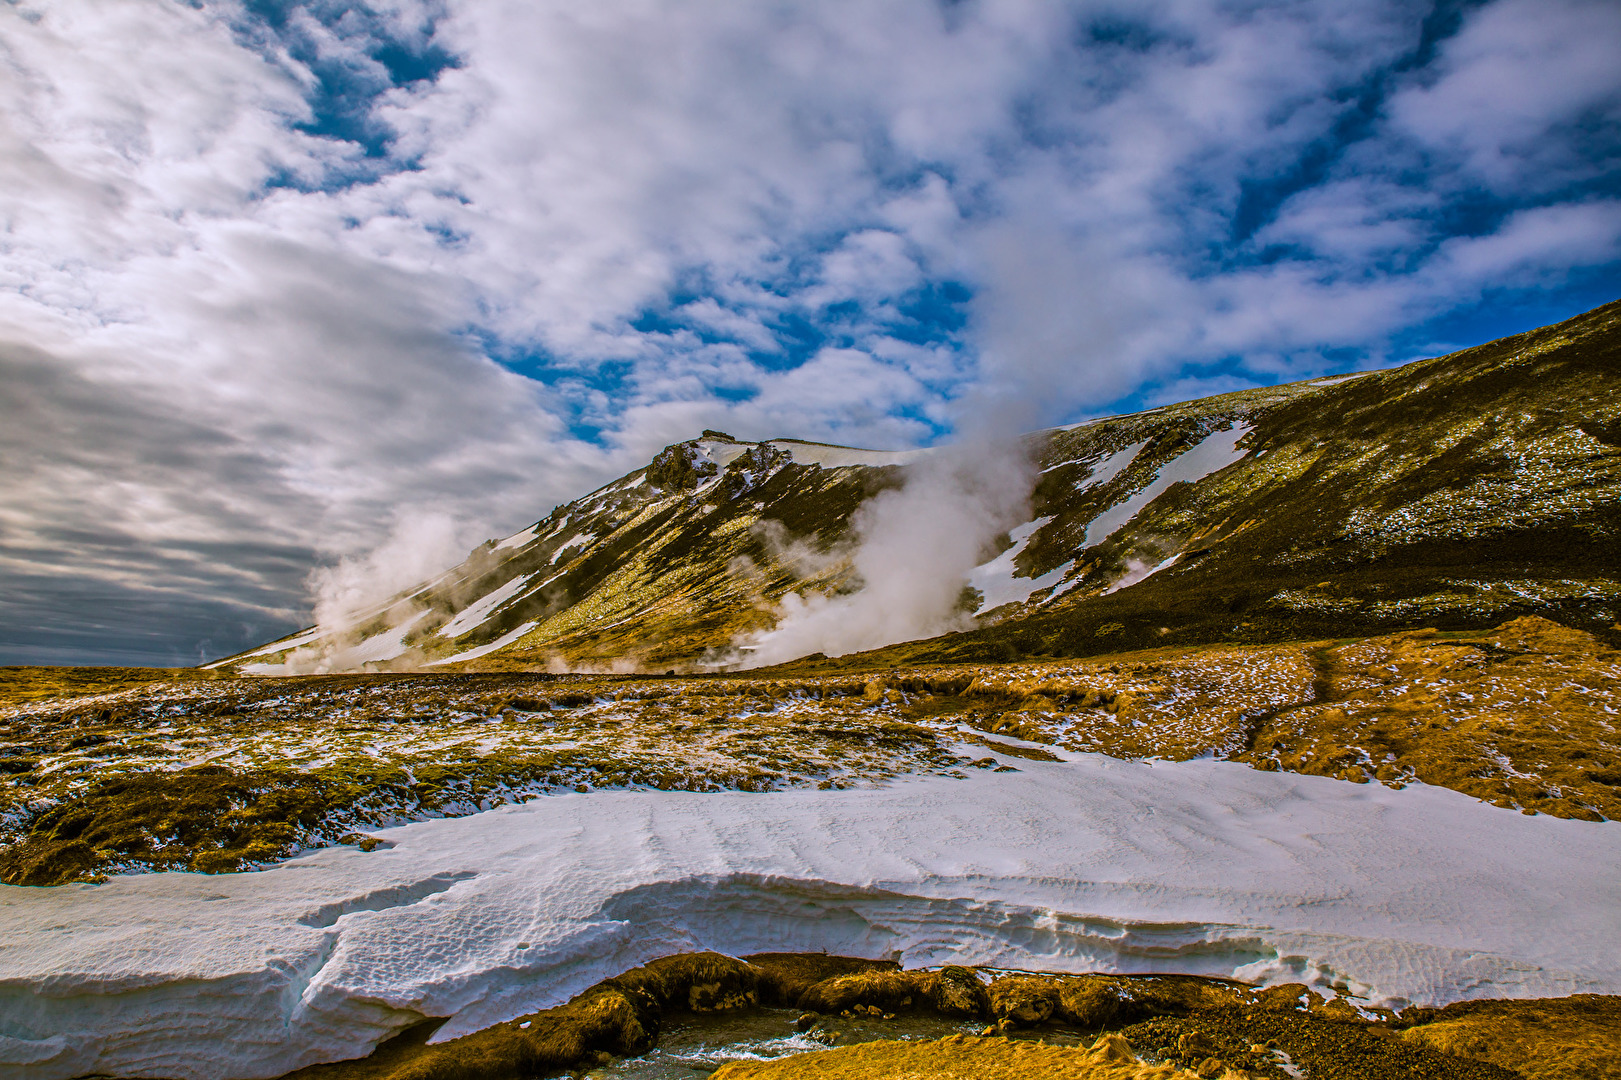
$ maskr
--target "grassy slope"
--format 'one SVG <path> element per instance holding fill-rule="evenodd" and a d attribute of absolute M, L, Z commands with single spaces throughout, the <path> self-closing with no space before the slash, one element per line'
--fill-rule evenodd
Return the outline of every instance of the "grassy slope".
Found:
<path fill-rule="evenodd" d="M 1076 585 L 1056 601 L 973 632 L 893 647 L 857 661 L 866 665 L 1104 654 L 1131 648 L 1224 641 L 1258 643 L 1345 637 L 1427 626 L 1448 630 L 1483 629 L 1516 615 L 1538 614 L 1621 643 L 1621 301 L 1561 324 L 1456 354 L 1281 398 L 1246 392 L 1092 426 L 1060 437 L 1049 459 L 1099 454 L 1145 437 L 1184 444 L 1217 423 L 1239 418 L 1255 425 L 1245 444 L 1258 452 L 1200 483 L 1173 486 L 1117 535 L 1086 552 Z M 1043 533 L 1064 529 L 1027 563 L 1032 574 L 1058 565 L 1093 508 L 1147 482 L 1129 472 L 1076 506 L 1058 479 L 1037 490 L 1037 511 L 1061 515 Z M 1155 561 L 1181 551 L 1179 564 L 1129 588 L 1103 595 L 1131 558 Z"/>

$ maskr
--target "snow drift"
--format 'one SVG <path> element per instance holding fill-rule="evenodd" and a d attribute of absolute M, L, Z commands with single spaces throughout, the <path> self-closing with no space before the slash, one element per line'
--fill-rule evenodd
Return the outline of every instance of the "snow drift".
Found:
<path fill-rule="evenodd" d="M 1611 900 L 1621 886 L 1621 826 L 1512 814 L 1449 791 L 1415 785 L 1400 791 L 1215 762 L 1127 762 L 1087 755 L 1061 764 L 1019 763 L 1022 773 L 920 778 L 869 789 L 714 794 L 618 791 L 550 797 L 465 818 L 414 823 L 380 833 L 392 848 L 321 850 L 261 872 L 215 877 L 169 874 L 114 878 L 103 885 L 0 889 L 0 1066 L 18 1080 L 52 1080 L 90 1073 L 156 1077 L 270 1077 L 312 1062 L 358 1056 L 420 1016 L 453 1016 L 437 1037 L 446 1039 L 561 1000 L 603 978 L 672 951 L 817 950 L 902 958 L 910 966 L 953 961 L 1063 970 L 1206 972 L 1262 981 L 1301 981 L 1387 1003 L 1621 991 L 1621 914 Z"/>

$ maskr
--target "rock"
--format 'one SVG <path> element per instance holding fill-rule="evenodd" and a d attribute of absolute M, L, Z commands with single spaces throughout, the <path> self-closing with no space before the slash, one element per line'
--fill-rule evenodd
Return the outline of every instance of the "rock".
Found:
<path fill-rule="evenodd" d="M 1037 977 L 1011 976 L 995 980 L 988 989 L 992 1014 L 999 1020 L 1014 1026 L 1031 1026 L 1042 1023 L 1052 1016 L 1059 1002 L 1059 992 L 1053 981 Z"/>
<path fill-rule="evenodd" d="M 919 992 L 919 974 L 927 978 L 929 973 L 907 973 L 891 969 L 887 970 L 872 970 L 836 976 L 817 983 L 805 990 L 797 1004 L 803 1010 L 825 1013 L 867 1012 L 869 1005 L 879 1013 L 905 1007 L 902 1003 Z"/>
<path fill-rule="evenodd" d="M 966 968 L 952 965 L 929 974 L 920 988 L 924 997 L 933 1009 L 945 1016 L 975 1018 L 987 1015 L 990 1010 L 989 998 L 984 986 L 974 972 Z"/>

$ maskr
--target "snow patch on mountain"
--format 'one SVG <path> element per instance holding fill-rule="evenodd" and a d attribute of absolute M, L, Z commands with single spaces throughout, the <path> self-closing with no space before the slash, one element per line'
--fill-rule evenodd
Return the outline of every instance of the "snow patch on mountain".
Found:
<path fill-rule="evenodd" d="M 1077 486 L 1077 490 L 1083 490 L 1109 482 L 1128 466 L 1146 444 L 1144 440 L 1129 445 L 1103 459 L 1092 467 L 1087 477 Z M 1045 468 L 1043 472 L 1049 472 L 1064 466 L 1083 462 L 1086 459 L 1072 459 Z"/>
<path fill-rule="evenodd" d="M 555 565 L 564 552 L 576 546 L 588 546 L 597 539 L 596 534 L 587 532 L 577 534 L 560 544 L 549 560 L 549 565 Z"/>
<path fill-rule="evenodd" d="M 310 628 L 296 636 L 274 642 L 264 647 L 245 654 L 239 659 L 247 659 L 281 652 L 311 643 L 320 637 L 321 631 L 319 626 Z M 213 668 L 221 666 L 229 661 L 224 660 L 203 666 L 206 668 Z"/>
<path fill-rule="evenodd" d="M 1108 595 L 1136 584 L 1173 565 L 1181 558 L 1181 552 L 1152 565 L 1138 560 L 1129 560 L 1127 573 L 1104 590 L 1102 595 Z"/>
<path fill-rule="evenodd" d="M 789 452 L 796 463 L 803 465 L 813 464 L 826 468 L 836 468 L 852 466 L 888 466 L 909 464 L 930 453 L 928 449 L 905 451 L 882 451 L 843 447 L 785 439 L 771 440 L 769 446 Z"/>
<path fill-rule="evenodd" d="M 373 636 L 365 638 L 352 645 L 343 646 L 333 645 L 334 655 L 326 660 L 338 670 L 358 668 L 369 663 L 380 663 L 396 659 L 408 651 L 406 639 L 417 623 L 429 614 L 430 609 L 421 609 L 394 625 Z M 257 675 L 281 675 L 303 673 L 304 669 L 293 662 L 297 657 L 290 654 L 286 662 L 278 664 L 259 663 L 242 665 L 239 669 L 243 673 Z M 277 645 L 277 651 L 291 647 L 286 642 Z"/>
<path fill-rule="evenodd" d="M 531 621 L 525 623 L 494 640 L 486 644 L 429 662 L 424 666 L 432 666 L 475 659 L 487 655 L 515 642 L 537 626 L 539 622 Z"/>
<path fill-rule="evenodd" d="M 1057 584 L 1070 564 L 1066 564 L 1040 577 L 1017 577 L 1015 561 L 1037 531 L 1050 521 L 1051 517 L 1042 517 L 1010 531 L 1009 536 L 1014 545 L 994 559 L 975 568 L 969 575 L 969 584 L 983 594 L 983 601 L 978 610 L 988 611 L 1008 603 L 1023 602 L 1035 591 Z"/>
<path fill-rule="evenodd" d="M 499 551 L 521 547 L 542 535 L 542 529 L 545 523 L 541 522 L 503 539 L 494 545 L 492 550 Z"/>
<path fill-rule="evenodd" d="M 1088 525 L 1081 549 L 1085 550 L 1103 541 L 1131 520 L 1168 488 L 1179 482 L 1194 483 L 1240 460 L 1249 452 L 1237 449 L 1237 443 L 1252 430 L 1248 424 L 1238 426 L 1209 435 L 1162 467 L 1152 482 L 1129 498 L 1103 512 Z"/>
<path fill-rule="evenodd" d="M 487 620 L 498 607 L 517 594 L 536 575 L 531 573 L 515 577 L 469 605 L 437 631 L 440 636 L 451 638 L 459 637 L 469 632 Z"/>

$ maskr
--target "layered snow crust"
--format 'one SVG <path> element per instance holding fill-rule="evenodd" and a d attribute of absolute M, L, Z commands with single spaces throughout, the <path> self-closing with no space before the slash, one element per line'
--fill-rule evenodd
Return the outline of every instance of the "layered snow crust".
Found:
<path fill-rule="evenodd" d="M 1378 1003 L 1621 991 L 1621 825 L 1525 816 L 1421 784 L 1398 791 L 1211 761 L 1130 763 L 1087 754 L 1056 765 L 1019 761 L 1020 773 L 916 778 L 868 789 L 766 793 L 599 792 L 541 798 L 529 804 L 384 830 L 390 850 L 325 849 L 260 872 L 222 876 L 167 874 L 121 877 L 96 886 L 0 887 L 0 1073 L 23 1080 L 55 1080 L 90 1073 L 158 1077 L 270 1077 L 312 1062 L 358 1056 L 421 1015 L 453 1016 L 436 1038 L 450 1038 L 561 1000 L 603 978 L 675 950 L 816 950 L 901 958 L 909 965 L 961 962 L 1061 970 L 1184 971 L 1339 987 Z"/>

